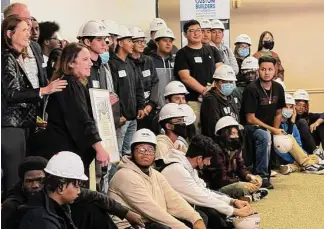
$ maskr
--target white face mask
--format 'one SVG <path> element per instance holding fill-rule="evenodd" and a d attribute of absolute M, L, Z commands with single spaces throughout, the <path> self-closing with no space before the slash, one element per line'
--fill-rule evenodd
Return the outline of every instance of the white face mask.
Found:
<path fill-rule="evenodd" d="M 286 119 L 287 119 L 291 118 L 293 114 L 293 110 L 292 109 L 284 108 L 282 110 L 282 116 Z"/>

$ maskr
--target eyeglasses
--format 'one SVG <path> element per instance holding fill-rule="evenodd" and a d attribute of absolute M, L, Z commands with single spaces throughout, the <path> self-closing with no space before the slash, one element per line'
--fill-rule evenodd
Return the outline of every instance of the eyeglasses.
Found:
<path fill-rule="evenodd" d="M 153 156 L 155 153 L 155 149 L 152 147 L 146 148 L 142 147 L 138 147 L 134 149 L 140 154 L 145 155 L 145 154 L 148 155 Z"/>
<path fill-rule="evenodd" d="M 143 45 L 141 44 L 145 44 L 145 40 L 136 40 L 134 41 L 133 42 L 133 43 Z"/>
<path fill-rule="evenodd" d="M 189 32 L 187 33 L 200 33 L 203 31 L 200 29 L 195 29 L 197 30 L 191 29 L 187 31 Z"/>

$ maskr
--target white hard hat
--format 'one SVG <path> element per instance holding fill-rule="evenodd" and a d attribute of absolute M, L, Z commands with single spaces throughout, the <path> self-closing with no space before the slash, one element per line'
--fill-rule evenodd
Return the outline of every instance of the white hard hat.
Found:
<path fill-rule="evenodd" d="M 169 82 L 165 88 L 164 97 L 171 95 L 182 94 L 189 94 L 185 86 L 182 82 L 178 81 L 171 81 L 170 84 Z"/>
<path fill-rule="evenodd" d="M 238 36 L 237 36 L 234 44 L 241 43 L 245 43 L 249 45 L 252 45 L 251 38 L 246 34 L 242 34 Z"/>
<path fill-rule="evenodd" d="M 243 60 L 241 68 L 242 70 L 247 69 L 257 69 L 259 68 L 258 59 L 252 56 L 250 56 L 248 57 Z"/>
<path fill-rule="evenodd" d="M 110 34 L 119 35 L 119 26 L 115 21 L 111 20 L 104 20 L 102 21 L 105 26 L 106 26 L 108 31 L 109 31 Z"/>
<path fill-rule="evenodd" d="M 88 178 L 84 173 L 84 165 L 82 159 L 81 161 L 81 157 L 76 154 L 72 152 L 66 151 L 62 151 L 52 156 L 52 157 L 48 162 L 46 167 L 44 171 L 52 175 L 59 177 L 72 179 L 83 180 L 88 180 Z"/>
<path fill-rule="evenodd" d="M 154 18 L 150 24 L 149 30 L 150 32 L 155 31 L 157 31 L 161 29 L 162 28 L 167 28 L 166 22 L 163 19 L 159 18 Z"/>
<path fill-rule="evenodd" d="M 239 127 L 239 123 L 231 116 L 225 116 L 221 118 L 220 118 L 216 124 L 215 129 L 215 135 L 217 135 L 219 130 L 220 130 L 227 127 L 231 126 L 235 126 Z"/>
<path fill-rule="evenodd" d="M 216 79 L 224 80 L 229 81 L 237 81 L 235 73 L 232 67 L 228 65 L 223 64 L 217 68 L 216 69 L 213 75 L 213 78 Z"/>
<path fill-rule="evenodd" d="M 211 27 L 211 21 L 209 19 L 206 19 L 199 21 L 201 29 L 211 29 L 212 25 Z"/>
<path fill-rule="evenodd" d="M 302 100 L 309 101 L 310 99 L 309 100 L 309 95 L 307 91 L 302 89 L 299 89 L 293 93 L 293 96 L 295 100 Z"/>
<path fill-rule="evenodd" d="M 285 93 L 285 100 L 286 104 L 295 105 L 295 100 L 291 94 Z"/>
<path fill-rule="evenodd" d="M 144 128 L 135 132 L 133 136 L 130 144 L 131 146 L 135 143 L 150 143 L 154 145 L 158 144 L 157 143 L 156 137 L 154 133 L 151 130 Z"/>
<path fill-rule="evenodd" d="M 235 229 L 258 229 L 260 225 L 261 219 L 261 218 L 260 214 L 255 214 L 245 217 L 237 217 L 233 219 L 232 219 Z"/>
<path fill-rule="evenodd" d="M 81 37 L 105 37 L 110 36 L 109 32 L 104 24 L 100 21 L 91 20 L 82 25 L 81 27 L 78 35 L 79 39 Z"/>
<path fill-rule="evenodd" d="M 273 138 L 273 142 L 275 150 L 281 153 L 286 153 L 290 152 L 293 146 L 293 143 L 291 139 L 290 139 L 288 135 L 274 135 Z"/>
<path fill-rule="evenodd" d="M 221 22 L 221 21 L 217 19 L 213 19 L 212 21 L 211 19 L 211 29 L 220 29 L 225 30 L 225 28 L 223 22 Z"/>
<path fill-rule="evenodd" d="M 140 28 L 136 27 L 132 27 L 130 30 L 130 31 L 133 36 L 132 38 L 135 39 L 140 38 L 144 38 L 146 37 L 145 34 Z"/>
<path fill-rule="evenodd" d="M 193 110 L 189 105 L 185 104 L 180 104 L 179 106 L 182 108 L 187 116 L 184 117 L 184 121 L 187 126 L 193 124 L 196 120 L 196 116 Z"/>
<path fill-rule="evenodd" d="M 174 40 L 175 38 L 173 31 L 169 28 L 163 28 L 159 29 L 156 33 L 154 37 L 154 41 L 155 40 L 159 38 L 170 38 Z"/>
<path fill-rule="evenodd" d="M 119 25 L 119 35 L 117 39 L 130 38 L 134 37 L 133 36 L 129 29 L 125 26 L 123 25 Z"/>
<path fill-rule="evenodd" d="M 279 78 L 275 79 L 274 81 L 278 83 L 283 87 L 284 91 L 286 90 L 286 86 L 284 82 Z"/>
<path fill-rule="evenodd" d="M 159 122 L 164 120 L 174 118 L 178 118 L 187 116 L 184 111 L 184 109 L 179 105 L 175 103 L 167 103 L 169 104 L 165 104 L 160 111 L 159 116 Z"/>

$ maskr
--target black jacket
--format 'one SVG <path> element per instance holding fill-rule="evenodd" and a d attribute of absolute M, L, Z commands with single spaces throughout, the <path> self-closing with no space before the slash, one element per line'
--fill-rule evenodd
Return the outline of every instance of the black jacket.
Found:
<path fill-rule="evenodd" d="M 159 80 L 153 61 L 151 57 L 145 55 L 141 55 L 139 59 L 135 59 L 131 56 L 128 57 L 134 62 L 134 63 L 138 68 L 141 73 L 141 77 L 144 89 L 145 105 L 150 105 L 153 109 L 157 106 L 158 102 L 158 84 Z"/>
<path fill-rule="evenodd" d="M 156 52 L 157 48 L 157 46 L 155 42 L 151 39 L 147 44 L 147 46 L 144 50 L 144 54 L 146 55 L 150 55 L 151 52 L 154 51 Z M 175 57 L 175 55 L 178 50 L 178 48 L 174 45 L 173 45 L 171 53 L 173 57 L 174 55 Z"/>
<path fill-rule="evenodd" d="M 19 229 L 77 229 L 72 221 L 70 209 L 68 205 L 59 206 L 58 203 L 51 199 L 46 192 L 40 191 L 29 198 L 27 204 L 22 206 L 18 210 L 18 218 L 22 217 L 21 218 Z"/>
<path fill-rule="evenodd" d="M 39 85 L 40 87 L 44 87 L 47 86 L 48 82 L 47 77 L 46 64 L 48 63 L 44 63 L 43 55 L 41 49 L 40 45 L 36 42 L 34 41 L 30 41 L 30 47 L 35 57 L 38 69 L 38 73 Z"/>
<path fill-rule="evenodd" d="M 120 101 L 120 105 L 121 116 L 123 116 L 128 120 L 132 120 L 136 119 L 138 110 L 143 110 L 145 105 L 144 90 L 143 85 L 141 79 L 140 73 L 138 69 L 132 61 L 128 58 L 126 58 L 125 62 L 118 57 L 117 55 L 113 55 L 109 61 L 109 64 L 111 71 L 114 83 L 114 87 L 119 97 Z"/>
<path fill-rule="evenodd" d="M 18 56 L 14 51 L 8 49 L 2 50 L 2 58 L 1 62 L 2 66 L 1 77 L 1 85 L 2 89 L 1 98 L 2 102 L 1 123 L 2 127 L 10 127 L 31 128 L 35 127 L 36 123 L 36 119 L 38 103 L 42 100 L 39 94 L 40 89 L 33 89 L 31 82 L 27 79 L 27 74 L 17 60 Z"/>
<path fill-rule="evenodd" d="M 201 129 L 202 134 L 209 137 L 214 138 L 215 134 L 215 128 L 217 121 L 221 118 L 225 116 L 231 116 L 235 118 L 239 123 L 239 115 L 237 105 L 232 95 L 228 96 L 226 101 L 216 90 L 216 88 L 212 88 L 211 90 L 207 92 L 205 96 L 201 105 L 200 115 Z"/>

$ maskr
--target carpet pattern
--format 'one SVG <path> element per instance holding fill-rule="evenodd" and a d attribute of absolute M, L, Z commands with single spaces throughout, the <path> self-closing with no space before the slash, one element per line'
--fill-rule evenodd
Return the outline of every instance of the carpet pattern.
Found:
<path fill-rule="evenodd" d="M 282 175 L 278 174 L 278 176 L 271 179 L 271 183 L 274 185 L 274 189 L 270 191 L 266 199 L 252 203 L 253 208 L 258 212 L 261 213 L 261 222 L 260 229 L 324 229 L 324 176 L 320 175 L 300 173 L 299 172 L 288 175 Z"/>

